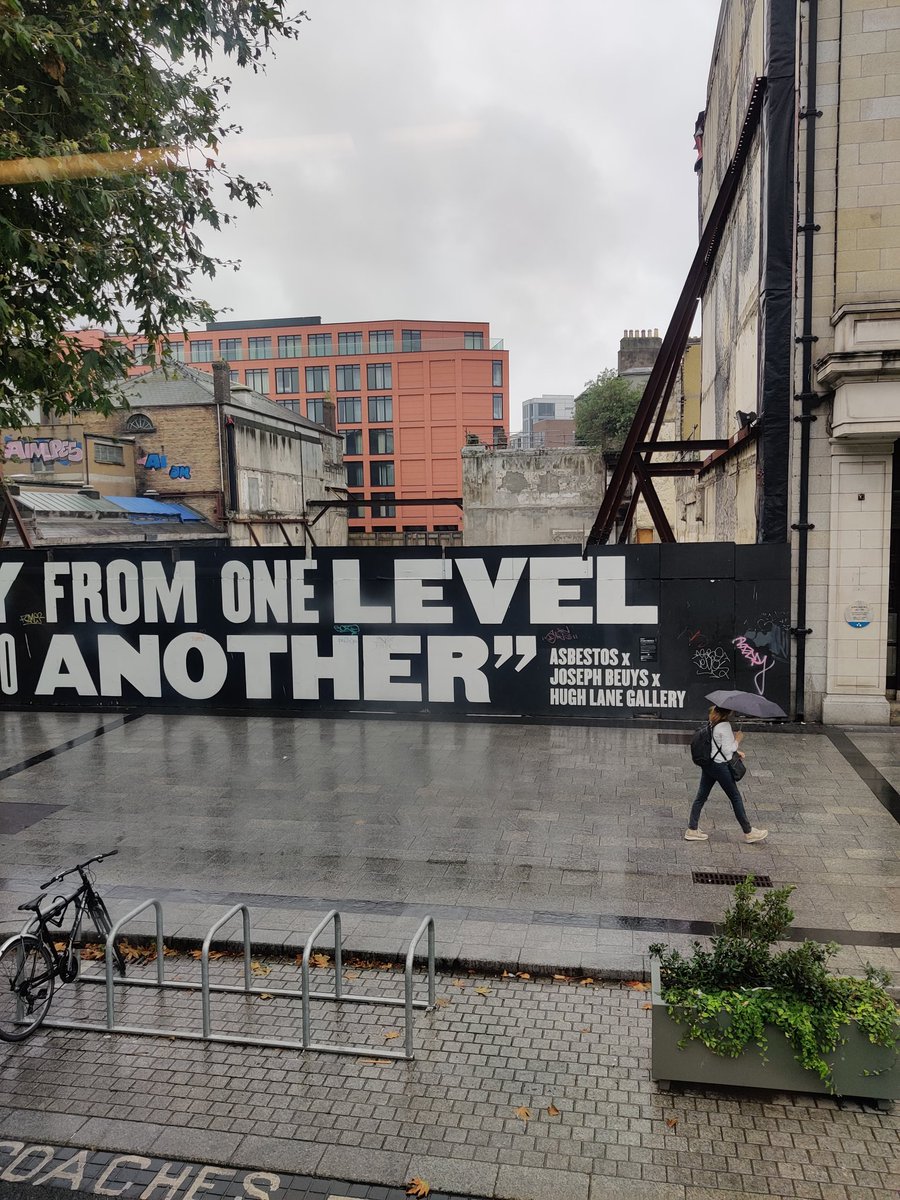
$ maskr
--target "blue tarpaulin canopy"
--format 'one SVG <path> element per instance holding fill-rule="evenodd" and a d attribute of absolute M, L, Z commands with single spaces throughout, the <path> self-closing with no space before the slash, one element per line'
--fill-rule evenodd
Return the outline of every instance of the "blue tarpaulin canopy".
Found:
<path fill-rule="evenodd" d="M 192 521 L 203 521 L 202 515 L 183 505 L 173 502 L 164 502 L 148 497 L 120 496 L 110 496 L 103 499 L 129 513 L 154 517 L 164 517 L 171 520 Z"/>

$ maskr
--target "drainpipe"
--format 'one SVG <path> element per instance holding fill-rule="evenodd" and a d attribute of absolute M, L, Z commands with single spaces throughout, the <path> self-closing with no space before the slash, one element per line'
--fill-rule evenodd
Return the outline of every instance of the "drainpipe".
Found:
<path fill-rule="evenodd" d="M 228 503 L 225 490 L 225 471 L 222 433 L 224 421 L 225 406 L 230 400 L 230 368 L 225 361 L 221 360 L 214 363 L 212 369 L 218 456 L 219 460 L 220 490 L 220 498 L 222 506 L 222 516 L 223 524 L 227 524 Z"/>
<path fill-rule="evenodd" d="M 820 226 L 815 221 L 816 122 L 823 114 L 817 107 L 817 36 L 818 0 L 800 0 L 808 4 L 807 35 L 807 70 L 806 107 L 800 110 L 800 119 L 806 121 L 804 216 L 798 231 L 803 237 L 804 259 L 802 320 L 801 334 L 795 340 L 802 345 L 801 391 L 794 396 L 801 409 L 792 419 L 800 425 L 800 445 L 798 519 L 791 527 L 797 532 L 797 588 L 796 621 L 790 632 L 796 640 L 795 667 L 795 721 L 805 722 L 805 671 L 807 638 L 813 632 L 807 625 L 808 537 L 814 525 L 809 522 L 809 472 L 811 425 L 817 419 L 813 410 L 827 397 L 814 391 L 812 375 L 813 344 L 818 340 L 812 331 L 814 240 Z"/>

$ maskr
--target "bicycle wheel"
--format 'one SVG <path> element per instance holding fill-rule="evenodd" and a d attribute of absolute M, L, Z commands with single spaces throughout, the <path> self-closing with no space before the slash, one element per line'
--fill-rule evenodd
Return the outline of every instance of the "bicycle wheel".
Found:
<path fill-rule="evenodd" d="M 96 896 L 90 908 L 90 916 L 99 934 L 107 941 L 113 925 L 110 915 L 103 900 Z M 118 945 L 113 945 L 113 959 L 115 968 L 118 974 L 122 976 L 126 975 L 126 963 Z"/>
<path fill-rule="evenodd" d="M 15 1042 L 23 1040 L 36 1031 L 45 1019 L 53 996 L 55 965 L 52 955 L 38 938 L 28 934 L 12 937 L 0 947 L 0 1040 Z"/>

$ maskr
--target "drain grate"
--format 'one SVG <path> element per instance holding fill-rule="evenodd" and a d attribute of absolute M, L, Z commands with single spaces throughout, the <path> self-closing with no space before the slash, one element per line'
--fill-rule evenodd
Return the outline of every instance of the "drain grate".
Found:
<path fill-rule="evenodd" d="M 699 884 L 727 885 L 732 886 L 743 882 L 748 876 L 744 873 L 704 872 L 693 871 L 692 876 L 693 882 Z M 754 886 L 761 888 L 771 888 L 773 885 L 770 877 L 766 875 L 759 875 L 753 874 Z"/>
<path fill-rule="evenodd" d="M 668 744 L 689 745 L 693 737 L 693 733 L 657 733 L 658 744 Z"/>

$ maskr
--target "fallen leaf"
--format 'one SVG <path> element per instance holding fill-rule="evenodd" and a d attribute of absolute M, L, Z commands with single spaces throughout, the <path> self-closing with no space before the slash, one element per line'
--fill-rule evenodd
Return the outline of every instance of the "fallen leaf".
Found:
<path fill-rule="evenodd" d="M 97 944 L 87 944 L 82 948 L 81 955 L 83 959 L 91 961 L 103 959 L 105 956 L 104 948 Z"/>
<path fill-rule="evenodd" d="M 560 1111 L 555 1105 L 552 1100 L 550 1104 L 546 1109 L 547 1115 L 551 1117 L 555 1117 L 560 1115 Z"/>
<path fill-rule="evenodd" d="M 646 1002 L 641 1006 L 643 1010 L 652 1010 L 653 1006 L 651 1002 Z"/>
<path fill-rule="evenodd" d="M 672 1129 L 674 1132 L 677 1128 L 678 1122 L 678 1118 L 669 1118 L 665 1121 L 667 1128 Z"/>
<path fill-rule="evenodd" d="M 435 1001 L 435 1006 L 441 1008 L 447 1007 L 451 1003 L 449 999 L 442 997 L 438 997 Z"/>
<path fill-rule="evenodd" d="M 630 989 L 638 991 L 646 991 L 650 990 L 651 986 L 650 984 L 640 981 L 635 980 L 633 981 L 625 981 L 624 986 Z"/>
<path fill-rule="evenodd" d="M 272 969 L 270 965 L 263 964 L 257 961 L 253 961 L 251 964 L 251 970 L 254 975 L 259 976 L 266 976 L 271 973 Z"/>
<path fill-rule="evenodd" d="M 459 988 L 463 988 L 467 986 L 466 981 L 462 980 L 452 980 L 452 986 Z"/>
<path fill-rule="evenodd" d="M 385 1033 L 384 1036 L 385 1040 L 391 1040 L 399 1038 L 401 1035 L 399 1031 L 393 1030 Z"/>
<path fill-rule="evenodd" d="M 580 980 L 580 986 L 584 986 L 593 984 L 595 982 L 593 977 L 585 977 Z"/>
<path fill-rule="evenodd" d="M 511 978 L 513 977 L 508 971 L 504 970 L 502 974 L 501 978 Z"/>
<path fill-rule="evenodd" d="M 418 1177 L 414 1177 L 407 1182 L 406 1194 L 417 1197 L 422 1198 L 429 1196 L 431 1188 L 428 1182 Z"/>
<path fill-rule="evenodd" d="M 479 986 L 474 989 L 476 994 L 484 996 L 491 994 L 492 990 L 490 987 L 484 986 Z"/>
<path fill-rule="evenodd" d="M 388 1063 L 392 1061 L 374 1058 L 359 1058 L 358 1060 L 361 1064 L 370 1065 L 380 1065 Z"/>
<path fill-rule="evenodd" d="M 331 960 L 330 956 L 324 953 L 317 953 L 312 955 L 311 956 L 310 961 L 317 967 L 323 968 L 331 965 Z"/>
<path fill-rule="evenodd" d="M 570 977 L 564 974 L 555 974 L 552 978 L 556 981 L 565 982 L 570 982 Z"/>
<path fill-rule="evenodd" d="M 259 998 L 263 1000 L 268 1000 L 272 999 L 271 994 L 264 992 L 260 992 L 262 993 L 258 993 Z"/>
<path fill-rule="evenodd" d="M 53 942 L 54 949 L 59 953 L 63 952 L 67 947 L 67 942 L 63 941 Z"/>
<path fill-rule="evenodd" d="M 531 1115 L 531 1110 L 525 1106 L 520 1106 L 515 1109 L 515 1114 L 517 1118 L 523 1121 L 526 1125 L 530 1119 Z"/>
<path fill-rule="evenodd" d="M 588 1027 L 580 1027 L 580 1032 L 584 1033 L 588 1033 L 591 1032 L 590 1028 Z"/>
<path fill-rule="evenodd" d="M 202 950 L 196 949 L 189 952 L 190 956 L 196 960 L 200 960 L 202 956 Z"/>
<path fill-rule="evenodd" d="M 528 972 L 520 972 L 516 974 L 517 978 L 525 980 L 530 980 L 531 976 Z"/>
<path fill-rule="evenodd" d="M 345 972 L 343 977 L 349 980 L 355 980 L 359 978 L 359 972 Z"/>
<path fill-rule="evenodd" d="M 169 946 L 165 946 L 163 951 L 164 957 L 176 957 L 179 955 L 179 951 Z"/>

